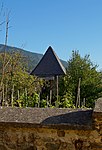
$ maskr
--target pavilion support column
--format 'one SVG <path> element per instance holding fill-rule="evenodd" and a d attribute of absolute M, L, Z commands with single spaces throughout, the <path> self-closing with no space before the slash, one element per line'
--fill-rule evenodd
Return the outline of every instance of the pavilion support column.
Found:
<path fill-rule="evenodd" d="M 50 106 L 52 102 L 52 89 L 50 89 Z"/>
<path fill-rule="evenodd" d="M 52 93 L 53 89 L 52 91 L 53 87 L 53 83 L 54 77 L 51 81 L 50 79 L 50 106 L 52 103 L 52 95 L 53 91 Z"/>
<path fill-rule="evenodd" d="M 56 95 L 57 93 L 56 97 L 57 95 L 56 105 L 57 109 L 59 106 L 58 102 L 59 102 L 58 98 L 59 92 L 59 79 L 57 75 L 56 78 Z"/>

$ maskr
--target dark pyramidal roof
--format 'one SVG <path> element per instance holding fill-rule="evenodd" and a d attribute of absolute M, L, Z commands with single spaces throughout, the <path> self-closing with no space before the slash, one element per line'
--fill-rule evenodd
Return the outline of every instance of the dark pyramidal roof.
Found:
<path fill-rule="evenodd" d="M 40 61 L 33 71 L 30 73 L 33 75 L 35 75 L 39 77 L 49 77 L 58 76 L 66 74 L 66 71 L 64 67 L 58 57 L 55 53 L 51 46 L 49 46 L 49 47 Z"/>

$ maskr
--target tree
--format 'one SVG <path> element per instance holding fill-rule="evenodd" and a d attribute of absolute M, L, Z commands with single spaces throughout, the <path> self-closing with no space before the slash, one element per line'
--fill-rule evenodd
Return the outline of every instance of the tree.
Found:
<path fill-rule="evenodd" d="M 27 71 L 26 65 L 23 64 L 26 64 L 25 58 L 18 52 L 15 52 L 15 51 L 11 53 L 10 54 L 6 52 L 5 54 L 6 58 L 7 66 L 5 68 L 5 75 L 3 81 L 3 96 L 1 98 L 2 103 L 1 105 L 15 106 L 26 107 L 31 106 L 33 107 L 37 102 L 38 104 L 38 100 L 40 89 L 41 89 L 42 81 L 33 76 L 29 75 Z M 0 65 L 2 66 L 3 61 L 3 56 L 1 52 L 0 54 Z M 0 80 L 1 82 L 2 78 L 2 73 L 1 73 Z M 3 72 L 2 71 L 2 67 L 1 68 L 0 72 Z"/>
<path fill-rule="evenodd" d="M 5 38 L 4 47 L 4 49 L 2 55 L 2 63 L 1 68 L 2 68 L 0 72 L 1 74 L 0 78 L 1 76 L 0 84 L 0 94 L 2 95 L 2 99 L 0 103 L 1 103 L 1 106 L 3 102 L 4 104 L 4 91 L 5 93 L 4 89 L 4 85 L 5 71 L 6 67 L 8 63 L 6 65 L 6 48 L 8 39 L 8 35 L 9 23 L 10 22 L 9 17 L 10 12 L 8 12 L 6 16 L 6 20 L 1 23 L 0 25 L 4 24 L 5 22 L 6 24 Z M 3 3 L 2 5 L 0 13 L 0 17 L 1 16 L 3 8 Z"/>
<path fill-rule="evenodd" d="M 102 95 L 102 79 L 101 81 L 102 74 L 95 69 L 97 69 L 97 65 L 94 65 L 91 61 L 89 57 L 90 57 L 89 55 L 85 55 L 85 56 L 83 59 L 80 55 L 78 51 L 72 51 L 72 56 L 69 60 L 68 62 L 67 73 L 66 75 L 62 80 L 60 85 L 64 88 L 61 88 L 61 92 L 62 98 L 67 93 L 71 93 L 72 97 L 72 102 L 75 106 L 76 105 L 77 99 L 78 90 L 79 80 L 80 78 L 80 95 L 81 107 L 84 99 L 85 103 L 86 108 L 87 107 L 93 107 L 94 105 L 95 100 Z"/>

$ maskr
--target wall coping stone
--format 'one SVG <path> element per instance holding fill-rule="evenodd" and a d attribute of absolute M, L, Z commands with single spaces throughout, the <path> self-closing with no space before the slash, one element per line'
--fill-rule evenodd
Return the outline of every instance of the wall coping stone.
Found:
<path fill-rule="evenodd" d="M 99 113 L 98 112 L 101 114 L 102 112 L 102 98 L 101 98 L 97 99 L 97 101 L 95 103 L 94 113 L 95 112 Z"/>
<path fill-rule="evenodd" d="M 21 127 L 36 127 L 51 128 L 56 129 L 54 128 L 61 129 L 76 129 L 76 128 L 80 130 L 84 128 L 84 129 L 88 130 L 92 129 L 92 118 L 93 110 L 91 109 L 77 109 L 59 108 L 30 108 L 8 107 L 0 107 L 0 125 L 8 126 Z"/>

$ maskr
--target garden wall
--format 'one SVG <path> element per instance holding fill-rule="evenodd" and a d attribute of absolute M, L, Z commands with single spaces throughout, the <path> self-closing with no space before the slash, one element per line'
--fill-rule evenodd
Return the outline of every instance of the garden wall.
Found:
<path fill-rule="evenodd" d="M 0 110 L 0 150 L 102 150 L 102 100 L 100 97 L 96 103 L 94 110 L 88 109 L 70 109 L 52 108 L 54 109 L 48 108 L 19 108 L 1 107 Z"/>

